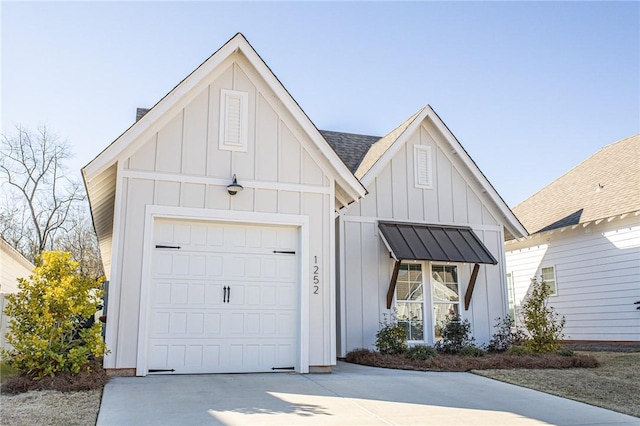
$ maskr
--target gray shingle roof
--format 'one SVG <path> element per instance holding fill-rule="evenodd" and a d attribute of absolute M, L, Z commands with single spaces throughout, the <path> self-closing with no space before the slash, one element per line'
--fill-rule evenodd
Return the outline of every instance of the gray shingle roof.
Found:
<path fill-rule="evenodd" d="M 368 172 L 385 153 L 398 139 L 424 109 L 423 108 L 382 138 L 377 141 L 371 147 L 365 154 L 355 172 L 355 174 L 358 179 L 362 179 L 364 175 Z"/>
<path fill-rule="evenodd" d="M 352 173 L 354 173 L 371 146 L 373 144 L 381 138 L 379 137 L 323 130 L 319 131 L 325 139 L 342 160 Z"/>
<path fill-rule="evenodd" d="M 513 208 L 513 212 L 530 233 L 535 233 L 610 217 L 640 210 L 640 133 L 604 147 L 596 153 L 538 192 Z"/>

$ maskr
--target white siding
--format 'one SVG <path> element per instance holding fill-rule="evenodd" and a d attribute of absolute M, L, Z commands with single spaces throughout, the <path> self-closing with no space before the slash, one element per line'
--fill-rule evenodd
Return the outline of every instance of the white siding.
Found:
<path fill-rule="evenodd" d="M 493 332 L 492 327 L 496 318 L 505 316 L 507 302 L 504 270 L 503 231 L 496 210 L 460 159 L 452 153 L 451 147 L 428 117 L 373 180 L 367 189 L 368 193 L 360 203 L 352 205 L 339 218 L 339 270 L 341 299 L 339 309 L 342 315 L 340 356 L 351 350 L 362 347 L 372 348 L 379 325 L 391 312 L 386 307 L 386 296 L 394 263 L 379 235 L 377 227 L 377 220 L 406 221 L 416 223 L 470 226 L 499 262 L 498 265 L 481 265 L 469 310 L 465 312 L 463 301 L 461 305 L 461 316 L 470 320 L 475 338 L 481 343 L 488 342 Z M 419 189 L 414 186 L 415 145 L 432 147 L 432 189 Z M 469 264 L 458 264 L 461 298 L 464 298 L 473 266 Z M 425 317 L 425 330 L 431 327 L 430 319 Z M 425 305 L 425 313 L 428 317 L 432 308 Z"/>
<path fill-rule="evenodd" d="M 540 268 L 550 266 L 555 267 L 557 295 L 549 297 L 549 305 L 566 318 L 564 333 L 567 340 L 589 340 L 640 341 L 640 312 L 633 303 L 640 300 L 640 223 L 637 217 L 600 224 L 554 232 L 526 241 L 507 244 L 507 272 L 511 273 L 514 281 L 517 311 L 529 289 L 531 278 L 540 276 Z"/>
<path fill-rule="evenodd" d="M 30 275 L 34 267 L 30 262 L 3 240 L 0 240 L 0 293 L 15 293 L 18 291 L 17 280 L 19 278 L 28 278 Z"/>
<path fill-rule="evenodd" d="M 331 234 L 333 227 L 333 181 L 309 152 L 312 143 L 241 54 L 235 54 L 220 67 L 217 77 L 198 89 L 172 118 L 148 137 L 145 145 L 122 163 L 122 174 L 117 178 L 121 194 L 119 209 L 121 218 L 116 230 L 121 236 L 116 264 L 112 276 L 107 343 L 111 352 L 105 364 L 106 368 L 135 368 L 136 360 L 144 245 L 145 211 L 148 205 L 249 212 L 259 215 L 272 213 L 305 216 L 309 218 L 309 266 L 317 256 L 319 268 L 320 291 L 309 296 L 309 364 L 314 367 L 335 364 L 335 354 L 331 350 L 335 333 L 331 326 L 330 313 L 332 309 L 331 288 L 334 282 L 332 263 Z M 246 152 L 219 150 L 220 93 L 222 89 L 248 92 L 248 144 Z M 228 194 L 226 188 L 234 174 L 245 189 L 233 197 Z M 309 277 L 303 277 L 303 285 L 310 286 Z"/>
<path fill-rule="evenodd" d="M 0 238 L 0 348 L 9 350 L 10 346 L 5 342 L 5 336 L 8 330 L 7 329 L 10 318 L 4 314 L 6 303 L 5 294 L 18 293 L 18 278 L 29 278 L 35 266 L 32 264 L 5 241 Z"/>

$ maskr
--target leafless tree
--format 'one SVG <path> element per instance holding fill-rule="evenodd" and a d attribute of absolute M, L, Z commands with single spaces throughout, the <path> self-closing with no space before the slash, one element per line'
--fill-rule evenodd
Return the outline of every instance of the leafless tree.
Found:
<path fill-rule="evenodd" d="M 35 133 L 22 126 L 16 126 L 16 133 L 11 135 L 2 135 L 0 142 L 0 184 L 5 198 L 0 206 L 0 235 L 32 261 L 45 249 L 52 249 L 58 232 L 63 230 L 73 205 L 86 199 L 78 179 L 71 178 L 66 172 L 64 164 L 71 155 L 69 144 L 48 131 L 45 126 L 39 127 Z"/>
<path fill-rule="evenodd" d="M 55 245 L 56 249 L 70 252 L 73 259 L 79 263 L 79 272 L 82 274 L 97 277 L 104 275 L 97 238 L 86 206 L 77 204 L 70 211 L 66 222 L 56 238 Z"/>

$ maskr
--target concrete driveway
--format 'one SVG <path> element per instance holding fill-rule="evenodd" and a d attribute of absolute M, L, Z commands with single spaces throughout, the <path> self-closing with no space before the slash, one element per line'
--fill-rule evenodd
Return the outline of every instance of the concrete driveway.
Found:
<path fill-rule="evenodd" d="M 566 425 L 640 425 L 640 419 L 466 373 L 450 373 L 399 371 L 339 363 L 332 374 L 301 375 L 288 373 L 155 376 L 140 378 L 113 378 L 105 387 L 97 425 L 312 425 L 539 425 L 543 424 Z"/>

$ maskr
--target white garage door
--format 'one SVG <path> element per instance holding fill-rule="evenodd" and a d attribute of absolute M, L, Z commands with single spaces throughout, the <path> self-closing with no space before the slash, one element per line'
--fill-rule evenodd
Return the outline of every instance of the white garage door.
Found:
<path fill-rule="evenodd" d="M 298 236 L 296 227 L 283 227 L 161 220 L 156 220 L 154 235 L 148 353 L 148 368 L 150 373 L 196 373 L 288 371 L 297 365 L 298 277 Z"/>

